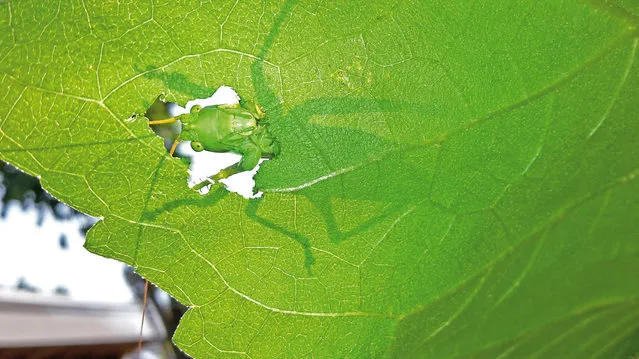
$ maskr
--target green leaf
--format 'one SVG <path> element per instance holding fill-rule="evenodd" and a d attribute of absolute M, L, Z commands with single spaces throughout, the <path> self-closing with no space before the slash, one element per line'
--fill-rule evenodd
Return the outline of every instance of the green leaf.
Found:
<path fill-rule="evenodd" d="M 627 358 L 639 351 L 639 229 L 638 136 L 639 67 L 637 61 L 639 7 L 635 1 L 593 2 L 402 2 L 390 1 L 284 2 L 230 1 L 197 4 L 81 1 L 1 3 L 0 22 L 0 87 L 7 89 L 0 97 L 0 157 L 39 177 L 47 191 L 78 209 L 102 219 L 89 232 L 86 247 L 97 254 L 121 260 L 190 307 L 173 339 L 193 357 L 236 356 L 261 357 L 536 358 Z M 177 102 L 209 95 L 220 85 L 233 86 L 244 99 L 261 103 L 283 148 L 279 157 L 264 164 L 256 179 L 265 196 L 251 201 L 220 188 L 203 197 L 186 187 L 186 164 L 169 156 L 142 118 L 130 120 L 132 113 L 142 113 L 161 91 Z"/>

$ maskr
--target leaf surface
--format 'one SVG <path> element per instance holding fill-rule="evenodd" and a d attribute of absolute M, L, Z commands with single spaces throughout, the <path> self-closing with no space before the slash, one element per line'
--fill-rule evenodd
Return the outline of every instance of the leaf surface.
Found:
<path fill-rule="evenodd" d="M 101 219 L 89 233 L 86 246 L 90 251 L 134 265 L 137 271 L 190 307 L 174 339 L 191 356 L 303 357 L 494 358 L 626 358 L 639 351 L 639 189 L 637 100 L 639 96 L 637 5 L 633 2 L 420 2 L 372 1 L 294 2 L 221 1 L 210 3 L 60 1 L 0 3 L 0 86 L 6 90 L 0 97 L 0 157 L 41 179 L 44 188 L 69 205 Z M 186 164 L 168 155 L 143 118 L 131 120 L 132 113 L 143 113 L 161 91 L 177 103 L 212 94 L 220 85 L 232 86 L 246 100 L 254 100 L 265 106 L 272 130 L 282 144 L 282 155 L 264 164 L 256 178 L 264 198 L 248 200 L 220 188 L 203 197 L 186 187 Z"/>

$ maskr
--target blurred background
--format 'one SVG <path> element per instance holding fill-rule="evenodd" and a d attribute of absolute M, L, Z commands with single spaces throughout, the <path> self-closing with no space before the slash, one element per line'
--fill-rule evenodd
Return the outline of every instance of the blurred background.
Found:
<path fill-rule="evenodd" d="M 138 358 L 137 348 L 142 316 L 142 299 L 145 283 L 131 268 L 119 262 L 94 255 L 83 249 L 85 233 L 97 221 L 59 202 L 42 189 L 37 178 L 27 175 L 0 160 L 0 358 Z M 185 308 L 165 293 L 151 285 L 142 339 L 144 344 L 140 358 L 188 358 L 172 345 L 169 340 Z"/>

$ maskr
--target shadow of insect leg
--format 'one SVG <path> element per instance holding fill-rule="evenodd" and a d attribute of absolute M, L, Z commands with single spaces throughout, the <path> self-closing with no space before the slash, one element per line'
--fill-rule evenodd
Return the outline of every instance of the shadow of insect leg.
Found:
<path fill-rule="evenodd" d="M 394 203 L 389 206 L 380 214 L 362 222 L 350 230 L 342 231 L 336 218 L 334 206 L 328 193 L 322 191 L 318 191 L 311 194 L 304 194 L 314 206 L 320 212 L 324 222 L 329 239 L 334 243 L 338 243 L 365 232 L 386 219 L 391 218 L 405 211 L 406 206 L 399 203 Z"/>
<path fill-rule="evenodd" d="M 265 218 L 261 217 L 257 214 L 258 207 L 262 201 L 262 198 L 257 198 L 249 201 L 246 211 L 247 216 L 265 227 L 281 233 L 299 243 L 304 252 L 305 262 L 304 266 L 307 270 L 309 275 L 312 275 L 311 266 L 316 262 L 311 250 L 311 242 L 307 237 L 284 228 Z"/>

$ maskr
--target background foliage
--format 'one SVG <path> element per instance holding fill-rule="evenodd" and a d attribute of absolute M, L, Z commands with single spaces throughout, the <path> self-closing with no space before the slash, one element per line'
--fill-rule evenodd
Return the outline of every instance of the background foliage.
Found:
<path fill-rule="evenodd" d="M 123 261 L 193 309 L 186 313 L 174 340 L 194 357 L 226 356 L 403 357 L 454 358 L 584 357 L 625 358 L 639 351 L 639 230 L 638 145 L 637 99 L 639 95 L 637 57 L 639 5 L 631 1 L 495 2 L 297 1 L 107 2 L 86 1 L 0 3 L 0 98 L 0 157 L 39 178 L 46 190 L 77 209 L 103 219 L 89 231 L 86 247 L 96 253 Z M 221 85 L 233 86 L 243 98 L 262 103 L 282 144 L 282 156 L 263 165 L 256 180 L 265 197 L 251 201 L 219 188 L 203 197 L 186 187 L 186 164 L 168 156 L 161 141 L 135 113 L 142 113 L 161 91 L 177 102 L 210 95 Z"/>

